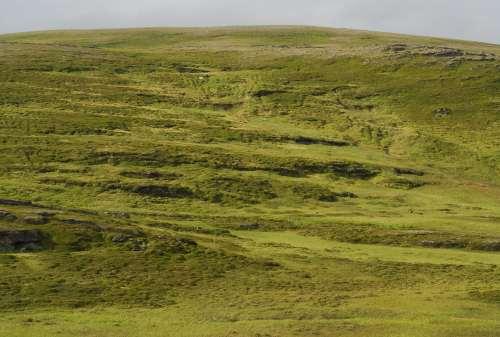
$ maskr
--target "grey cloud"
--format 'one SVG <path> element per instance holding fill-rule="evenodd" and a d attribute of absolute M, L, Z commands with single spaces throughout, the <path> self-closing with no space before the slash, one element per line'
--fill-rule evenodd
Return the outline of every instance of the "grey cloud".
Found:
<path fill-rule="evenodd" d="M 500 11 L 500 1 L 494 0 L 334 0 L 157 0 L 0 0 L 0 33 L 48 29 L 137 27 L 148 26 L 194 26 L 272 24 L 295 24 L 354 28 L 424 35 L 440 36 L 500 43 L 500 21 L 497 16 Z"/>

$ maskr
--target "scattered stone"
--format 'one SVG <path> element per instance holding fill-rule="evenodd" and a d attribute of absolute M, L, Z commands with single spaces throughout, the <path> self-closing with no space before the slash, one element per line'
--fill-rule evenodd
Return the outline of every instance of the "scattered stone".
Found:
<path fill-rule="evenodd" d="M 36 214 L 34 215 L 29 215 L 22 218 L 24 219 L 22 219 L 24 223 L 32 225 L 43 225 L 48 223 L 49 221 L 50 220 L 46 217 Z"/>
<path fill-rule="evenodd" d="M 423 181 L 417 180 L 413 180 L 402 178 L 394 178 L 390 179 L 386 179 L 381 181 L 381 184 L 389 188 L 410 190 L 421 187 L 426 185 L 427 184 Z"/>
<path fill-rule="evenodd" d="M 428 47 L 421 52 L 422 55 L 440 57 L 455 57 L 464 56 L 465 52 L 462 50 L 453 48 L 443 47 Z"/>
<path fill-rule="evenodd" d="M 187 253 L 191 251 L 193 247 L 197 246 L 197 243 L 195 241 L 191 240 L 191 242 L 185 242 L 184 239 L 180 238 L 173 238 L 168 240 L 162 244 L 159 245 L 162 246 L 164 251 L 167 252 L 178 254 L 183 254 Z"/>
<path fill-rule="evenodd" d="M 491 53 L 488 53 L 482 52 L 480 53 L 466 53 L 466 59 L 470 61 L 495 61 L 497 58 L 495 54 Z"/>
<path fill-rule="evenodd" d="M 467 52 L 461 49 L 441 46 L 431 46 L 427 45 L 413 46 L 401 43 L 395 43 L 387 46 L 384 50 L 385 52 L 389 52 L 401 55 L 419 55 L 444 58 L 451 58 L 449 65 L 458 65 L 462 60 L 477 61 L 493 61 L 497 59 L 496 55 L 492 53 L 480 52 Z"/>
<path fill-rule="evenodd" d="M 408 45 L 406 44 L 401 43 L 398 43 L 390 45 L 385 48 L 385 51 L 394 52 L 400 52 L 405 51 L 408 49 Z"/>
<path fill-rule="evenodd" d="M 148 244 L 148 240 L 144 232 L 136 229 L 118 228 L 117 231 L 119 232 L 109 233 L 108 239 L 113 243 L 119 245 L 123 244 L 130 249 L 136 251 L 141 251 L 146 249 Z"/>
<path fill-rule="evenodd" d="M 115 243 L 123 243 L 129 240 L 132 237 L 129 235 L 125 235 L 127 234 L 119 233 L 121 234 L 114 235 L 111 239 L 112 242 Z"/>
<path fill-rule="evenodd" d="M 441 107 L 433 111 L 434 116 L 440 118 L 449 116 L 451 113 L 452 112 L 451 109 L 445 107 Z"/>
<path fill-rule="evenodd" d="M 146 251 L 148 247 L 148 241 L 145 239 L 134 239 L 130 241 L 129 240 L 130 245 L 130 249 L 133 251 L 139 252 Z"/>

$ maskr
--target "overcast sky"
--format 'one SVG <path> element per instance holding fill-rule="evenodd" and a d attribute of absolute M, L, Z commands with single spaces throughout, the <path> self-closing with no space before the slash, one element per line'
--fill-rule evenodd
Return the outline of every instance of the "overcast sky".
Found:
<path fill-rule="evenodd" d="M 197 26 L 294 24 L 352 28 L 447 37 L 500 43 L 500 0 L 202 0 L 0 0 L 0 33 L 65 28 L 104 28 L 158 26 Z"/>

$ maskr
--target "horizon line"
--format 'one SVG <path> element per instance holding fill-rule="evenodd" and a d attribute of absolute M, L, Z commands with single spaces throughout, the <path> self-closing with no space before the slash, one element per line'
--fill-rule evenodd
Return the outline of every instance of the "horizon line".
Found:
<path fill-rule="evenodd" d="M 350 27 L 342 27 L 313 25 L 291 24 L 261 24 L 257 25 L 205 25 L 175 26 L 127 26 L 105 27 L 79 28 L 43 28 L 31 30 L 27 30 L 4 32 L 0 32 L 0 36 L 36 33 L 65 32 L 99 31 L 128 30 L 166 29 L 192 29 L 196 30 L 203 29 L 212 29 L 263 28 L 292 28 L 345 30 L 359 32 L 405 36 L 409 37 L 428 38 L 461 42 L 469 42 L 485 44 L 496 46 L 500 46 L 500 42 L 495 42 L 483 40 L 468 40 L 464 38 L 451 37 L 447 36 L 424 35 L 380 30 Z"/>

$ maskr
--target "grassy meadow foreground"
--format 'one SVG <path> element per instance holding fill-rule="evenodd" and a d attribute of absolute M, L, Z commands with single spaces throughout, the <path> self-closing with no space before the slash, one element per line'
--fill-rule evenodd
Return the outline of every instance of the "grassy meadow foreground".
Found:
<path fill-rule="evenodd" d="M 479 43 L 346 30 L 303 27 L 251 27 L 242 28 L 58 31 L 0 35 L 0 337 L 312 337 L 500 337 L 500 46 Z"/>

